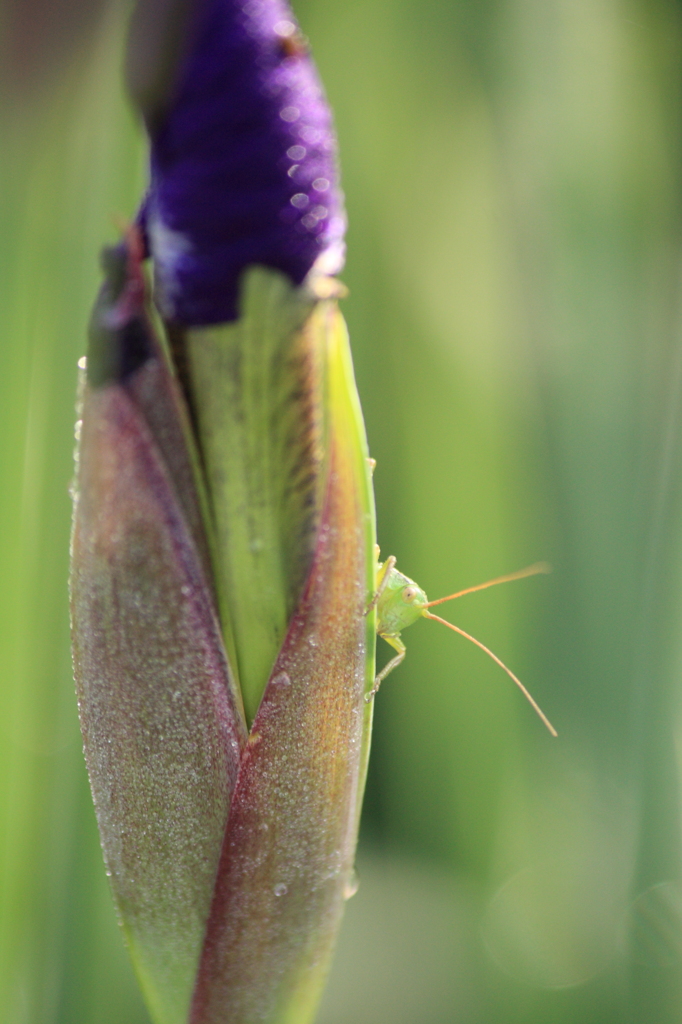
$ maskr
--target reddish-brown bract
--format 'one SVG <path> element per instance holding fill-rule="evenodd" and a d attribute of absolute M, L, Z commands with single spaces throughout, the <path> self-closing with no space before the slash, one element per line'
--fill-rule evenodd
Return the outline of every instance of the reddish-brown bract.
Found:
<path fill-rule="evenodd" d="M 190 489 L 179 502 L 175 483 L 140 406 L 135 387 L 144 373 L 154 379 L 157 403 L 162 405 L 173 393 L 164 394 L 165 365 L 152 358 L 125 381 L 85 387 L 72 550 L 72 607 L 74 663 L 86 757 L 112 889 L 142 978 L 157 1007 L 189 1001 L 245 732 L 235 698 L 203 552 L 197 548 L 197 517 L 190 528 L 184 510 L 197 501 Z"/>
<path fill-rule="evenodd" d="M 364 702 L 366 683 L 366 605 L 365 514 L 356 441 L 346 423 L 332 416 L 327 494 L 312 572 L 302 602 L 292 622 L 253 725 L 233 797 L 191 1019 L 194 1024 L 234 1024 L 273 1018 L 278 1006 L 299 1007 L 301 1021 L 306 1019 L 323 983 L 352 873 L 363 772 L 363 721 L 369 711 Z"/>

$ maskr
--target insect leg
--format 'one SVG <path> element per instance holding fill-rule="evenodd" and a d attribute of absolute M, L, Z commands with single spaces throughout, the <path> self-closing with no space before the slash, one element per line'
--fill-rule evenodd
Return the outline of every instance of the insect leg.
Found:
<path fill-rule="evenodd" d="M 375 607 L 387 585 L 391 570 L 395 567 L 396 561 L 396 557 L 391 555 L 386 560 L 382 567 L 382 573 L 377 585 L 377 589 L 372 598 L 365 612 L 366 616 Z"/>
<path fill-rule="evenodd" d="M 398 635 L 389 636 L 391 635 L 379 634 L 387 642 L 398 652 L 396 656 L 388 662 L 376 677 L 371 691 L 364 697 L 367 704 L 371 702 L 379 688 L 381 683 L 391 671 L 399 665 L 405 657 L 406 651 L 406 647 Z"/>

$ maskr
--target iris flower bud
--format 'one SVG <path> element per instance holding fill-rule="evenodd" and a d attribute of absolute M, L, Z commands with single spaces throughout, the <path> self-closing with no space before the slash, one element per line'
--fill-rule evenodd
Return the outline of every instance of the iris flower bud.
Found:
<path fill-rule="evenodd" d="M 105 281 L 94 311 L 82 390 L 71 574 L 73 651 L 85 752 L 112 891 L 145 996 L 156 1024 L 305 1024 L 314 1016 L 352 876 L 373 709 L 363 700 L 374 679 L 375 614 L 373 607 L 375 526 L 368 455 L 344 323 L 335 303 L 341 287 L 328 275 L 341 264 L 343 223 L 330 118 L 304 41 L 288 8 L 277 0 L 147 0 L 134 14 L 128 63 L 129 81 L 149 129 L 151 182 L 134 227 L 104 258 Z M 143 263 L 150 255 L 161 324 L 151 310 Z"/>

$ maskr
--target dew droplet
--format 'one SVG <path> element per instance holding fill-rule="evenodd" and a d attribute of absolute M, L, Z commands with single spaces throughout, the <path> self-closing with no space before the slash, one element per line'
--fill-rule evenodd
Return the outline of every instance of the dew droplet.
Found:
<path fill-rule="evenodd" d="M 298 120 L 300 116 L 300 111 L 298 107 L 292 106 L 286 106 L 281 110 L 279 115 L 281 119 L 288 123 L 292 123 Z"/>
<path fill-rule="evenodd" d="M 359 878 L 354 868 L 344 888 L 343 895 L 344 900 L 348 900 L 356 894 L 359 888 Z"/>
<path fill-rule="evenodd" d="M 279 686 L 291 686 L 291 679 L 289 675 L 285 672 L 281 672 L 272 678 L 272 685 Z"/>
<path fill-rule="evenodd" d="M 327 191 L 330 186 L 329 180 L 323 177 L 318 177 L 313 182 L 313 187 L 316 191 L 321 192 Z"/>
<path fill-rule="evenodd" d="M 291 205 L 298 209 L 305 209 L 309 204 L 309 197 L 304 193 L 296 193 L 290 200 Z"/>
<path fill-rule="evenodd" d="M 80 370 L 86 370 L 87 366 L 87 360 L 86 356 L 82 356 L 78 361 L 77 365 Z"/>
<path fill-rule="evenodd" d="M 284 883 L 279 883 L 274 886 L 273 890 L 275 897 L 280 897 L 284 896 L 288 891 L 288 886 Z"/>
<path fill-rule="evenodd" d="M 296 27 L 290 20 L 280 20 L 274 26 L 274 32 L 279 36 L 283 38 L 289 37 L 295 33 Z"/>
<path fill-rule="evenodd" d="M 304 126 L 300 131 L 300 137 L 306 142 L 313 145 L 319 142 L 322 135 L 321 131 L 311 126 Z"/>
<path fill-rule="evenodd" d="M 300 145 L 292 145 L 287 151 L 287 157 L 293 161 L 300 161 L 305 158 L 307 151 L 305 147 Z"/>

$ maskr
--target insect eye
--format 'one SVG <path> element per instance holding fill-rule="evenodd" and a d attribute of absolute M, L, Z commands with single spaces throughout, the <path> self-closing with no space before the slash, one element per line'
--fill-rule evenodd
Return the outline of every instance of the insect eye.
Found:
<path fill-rule="evenodd" d="M 416 588 L 412 586 L 408 586 L 404 588 L 402 595 L 403 599 L 406 603 L 410 603 L 416 598 L 417 592 Z"/>

